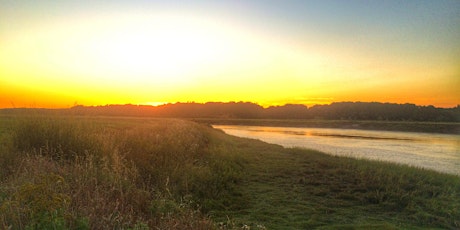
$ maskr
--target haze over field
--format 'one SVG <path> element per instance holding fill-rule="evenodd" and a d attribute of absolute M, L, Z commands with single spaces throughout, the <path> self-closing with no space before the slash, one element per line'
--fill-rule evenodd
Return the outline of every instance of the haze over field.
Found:
<path fill-rule="evenodd" d="M 266 106 L 290 103 L 307 104 L 328 104 L 334 101 L 371 101 L 454 107 L 460 103 L 460 1 L 449 0 L 391 1 L 227 1 L 211 1 L 205 0 L 168 3 L 161 1 L 105 1 L 44 1 L 18 1 L 0 0 L 0 108 L 19 107 L 41 107 L 56 108 L 69 107 L 75 104 L 92 105 L 119 104 L 159 104 L 167 102 L 250 101 Z"/>

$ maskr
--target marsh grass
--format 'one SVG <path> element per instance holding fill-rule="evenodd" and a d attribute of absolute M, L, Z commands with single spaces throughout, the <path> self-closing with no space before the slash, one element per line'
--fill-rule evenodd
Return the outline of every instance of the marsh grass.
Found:
<path fill-rule="evenodd" d="M 94 128 L 87 124 L 80 122 L 70 122 L 65 119 L 52 119 L 44 117 L 40 119 L 36 118 L 25 119 L 17 123 L 12 134 L 13 145 L 18 150 L 51 157 L 55 160 L 62 161 L 71 161 L 78 157 L 85 156 L 89 154 L 96 156 L 100 154 L 97 141 L 93 138 Z"/>
<path fill-rule="evenodd" d="M 25 117 L 11 120 L 8 126 L 3 127 L 0 163 L 2 167 L 0 197 L 0 228 L 27 229 L 100 229 L 111 228 L 120 229 L 158 227 L 165 229 L 212 229 L 212 223 L 200 212 L 201 207 L 195 200 L 204 201 L 206 198 L 200 190 L 209 191 L 213 189 L 201 185 L 227 183 L 225 178 L 217 182 L 209 182 L 215 177 L 198 177 L 203 170 L 210 174 L 218 175 L 217 169 L 207 162 L 213 162 L 213 155 L 206 152 L 207 136 L 196 124 L 174 120 L 154 120 L 146 122 L 131 122 L 128 128 L 123 121 L 113 121 L 121 125 L 108 125 L 103 121 L 64 117 Z"/>
<path fill-rule="evenodd" d="M 97 117 L 33 116 L 11 117 L 4 116 L 0 125 L 0 229 L 13 229 L 313 229 L 405 229 L 428 228 L 460 229 L 460 177 L 387 163 L 330 156 L 314 151 L 299 149 L 288 149 L 254 140 L 232 137 L 206 126 L 187 121 L 168 119 L 113 118 Z"/>

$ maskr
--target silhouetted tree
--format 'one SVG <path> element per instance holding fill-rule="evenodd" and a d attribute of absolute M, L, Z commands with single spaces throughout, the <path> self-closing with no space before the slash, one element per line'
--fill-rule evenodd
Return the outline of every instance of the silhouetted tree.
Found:
<path fill-rule="evenodd" d="M 265 109 L 258 104 L 247 102 L 230 102 L 226 103 L 218 102 L 198 103 L 191 102 L 185 103 L 166 104 L 157 107 L 149 106 L 128 105 L 84 106 L 75 106 L 70 109 L 70 113 L 80 115 L 97 115 L 130 116 L 167 117 L 192 118 L 249 118 L 253 119 L 262 118 L 287 119 L 318 119 L 341 120 L 377 120 L 400 121 L 421 121 L 460 122 L 460 106 L 447 109 L 430 106 L 417 106 L 413 104 L 402 104 L 369 102 L 336 102 L 329 105 L 317 105 L 310 108 L 304 105 L 294 104 L 289 104 L 282 106 L 272 106 Z"/>

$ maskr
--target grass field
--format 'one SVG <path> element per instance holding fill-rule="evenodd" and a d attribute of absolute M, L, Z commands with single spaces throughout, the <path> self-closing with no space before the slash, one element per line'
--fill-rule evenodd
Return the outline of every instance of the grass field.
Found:
<path fill-rule="evenodd" d="M 287 149 L 259 141 L 229 136 L 208 126 L 187 121 L 168 119 L 25 116 L 19 117 L 1 116 L 0 128 L 0 229 L 25 229 L 313 229 L 421 229 L 425 228 L 460 229 L 460 177 L 387 163 L 330 156 L 314 151 L 299 149 Z"/>

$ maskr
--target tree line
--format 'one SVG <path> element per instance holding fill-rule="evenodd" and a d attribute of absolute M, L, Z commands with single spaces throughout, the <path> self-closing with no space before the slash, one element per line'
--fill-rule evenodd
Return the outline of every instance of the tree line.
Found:
<path fill-rule="evenodd" d="M 188 118 L 229 118 L 252 119 L 315 119 L 338 120 L 370 120 L 393 121 L 424 121 L 447 122 L 460 122 L 460 105 L 453 108 L 439 108 L 432 106 L 419 106 L 412 104 L 404 104 L 369 102 L 337 102 L 327 105 L 317 105 L 309 107 L 299 104 L 288 104 L 281 106 L 272 106 L 265 108 L 257 104 L 248 102 L 218 102 L 198 103 L 191 102 L 187 103 L 181 103 L 167 104 L 159 106 L 133 105 L 79 106 L 75 106 L 66 111 L 73 114 L 82 115 L 104 115 L 127 116 L 167 117 Z"/>
<path fill-rule="evenodd" d="M 281 106 L 272 106 L 265 108 L 257 104 L 249 102 L 215 102 L 201 103 L 189 102 L 185 103 L 166 104 L 161 106 L 135 105 L 130 104 L 122 105 L 86 106 L 78 105 L 68 109 L 30 109 L 26 108 L 4 109 L 0 109 L 0 114 L 57 114 L 80 115 L 115 116 L 165 117 L 182 118 L 212 118 L 235 119 L 311 119 L 334 120 L 367 120 L 390 121 L 421 121 L 444 122 L 460 122 L 460 104 L 452 108 L 439 108 L 432 106 L 418 106 L 414 104 L 404 104 L 369 102 L 337 102 L 327 105 L 317 105 L 310 107 L 300 104 L 288 104 Z"/>

